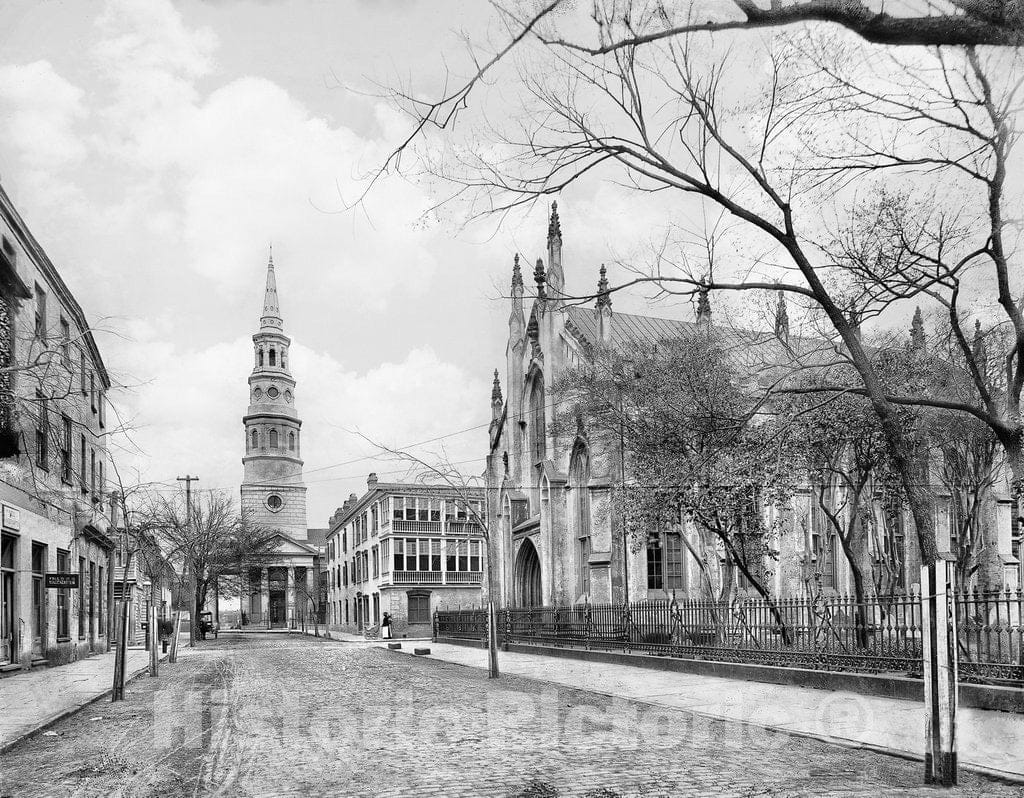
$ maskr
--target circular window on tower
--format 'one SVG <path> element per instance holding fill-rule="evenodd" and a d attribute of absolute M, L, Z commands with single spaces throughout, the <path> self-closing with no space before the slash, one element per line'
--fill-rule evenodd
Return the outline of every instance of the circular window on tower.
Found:
<path fill-rule="evenodd" d="M 283 500 L 278 494 L 270 494 L 266 500 L 267 507 L 273 512 L 279 511 L 283 505 Z"/>
<path fill-rule="evenodd" d="M 267 394 L 270 399 L 275 399 L 279 396 L 279 392 L 277 388 L 272 386 L 268 389 Z"/>
<path fill-rule="evenodd" d="M 293 398 L 292 394 L 290 390 L 286 390 L 284 394 L 285 401 L 288 403 L 291 403 Z"/>

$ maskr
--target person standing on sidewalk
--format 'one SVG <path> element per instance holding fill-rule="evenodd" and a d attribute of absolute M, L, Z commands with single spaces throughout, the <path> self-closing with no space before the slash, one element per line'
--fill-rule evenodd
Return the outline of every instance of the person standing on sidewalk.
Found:
<path fill-rule="evenodd" d="M 392 620 L 389 613 L 385 612 L 382 619 L 381 626 L 381 639 L 392 639 L 392 632 L 391 628 Z"/>

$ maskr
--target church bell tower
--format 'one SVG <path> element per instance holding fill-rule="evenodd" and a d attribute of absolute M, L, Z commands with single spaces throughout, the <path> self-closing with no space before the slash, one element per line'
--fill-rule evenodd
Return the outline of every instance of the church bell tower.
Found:
<path fill-rule="evenodd" d="M 305 487 L 303 483 L 300 434 L 301 422 L 295 408 L 295 381 L 289 370 L 289 348 L 291 341 L 284 333 L 277 292 L 275 269 L 271 252 L 268 263 L 264 304 L 259 329 L 253 336 L 254 366 L 249 378 L 249 406 L 243 421 L 245 432 L 244 474 L 241 489 L 242 512 L 250 522 L 282 532 L 298 542 L 307 540 Z"/>

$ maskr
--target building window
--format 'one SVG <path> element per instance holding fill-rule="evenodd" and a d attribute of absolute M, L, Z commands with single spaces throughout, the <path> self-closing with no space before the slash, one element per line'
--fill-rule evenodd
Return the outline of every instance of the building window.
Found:
<path fill-rule="evenodd" d="M 408 593 L 408 622 L 410 625 L 415 624 L 430 624 L 430 593 Z"/>
<path fill-rule="evenodd" d="M 56 591 L 57 615 L 57 640 L 61 641 L 69 639 L 70 635 L 70 589 L 63 588 Z M 70 572 L 70 555 L 69 551 L 57 550 L 57 572 L 66 573 Z"/>
<path fill-rule="evenodd" d="M 589 456 L 585 446 L 578 444 L 574 449 L 570 465 L 570 486 L 575 495 L 574 512 L 576 526 L 578 590 L 579 595 L 590 595 L 590 570 L 589 561 L 591 549 L 590 528 L 591 515 L 589 486 L 590 476 Z"/>
<path fill-rule="evenodd" d="M 72 420 L 65 414 L 62 418 L 61 463 L 61 477 L 63 482 L 68 485 L 72 484 L 73 467 L 72 466 Z"/>
<path fill-rule="evenodd" d="M 473 572 L 478 572 L 482 570 L 481 543 L 479 540 L 469 541 L 470 556 L 469 557 L 469 570 Z"/>
<path fill-rule="evenodd" d="M 255 450 L 258 449 L 258 441 L 259 437 L 257 432 L 259 431 L 253 430 L 251 434 L 251 450 Z"/>
<path fill-rule="evenodd" d="M 274 367 L 276 364 L 276 352 L 274 348 L 269 348 L 269 366 Z"/>
<path fill-rule="evenodd" d="M 289 450 L 294 451 L 296 447 L 296 437 L 294 432 L 289 432 Z"/>
<path fill-rule="evenodd" d="M 81 349 L 80 354 L 80 389 L 83 396 L 87 394 L 88 386 L 88 373 L 85 351 Z"/>
<path fill-rule="evenodd" d="M 84 433 L 80 437 L 80 482 L 81 490 L 83 494 L 87 493 L 86 450 L 86 439 Z"/>
<path fill-rule="evenodd" d="M 546 438 L 545 393 L 543 380 L 541 376 L 537 375 L 532 384 L 529 402 L 529 415 L 531 458 L 531 464 L 536 465 L 545 459 L 546 453 Z"/>
<path fill-rule="evenodd" d="M 278 449 L 278 433 L 276 429 L 271 429 L 269 433 L 269 445 L 271 449 Z"/>
<path fill-rule="evenodd" d="M 96 394 L 95 381 L 95 374 L 90 372 L 89 379 L 89 390 L 91 410 L 95 415 L 97 412 Z"/>
<path fill-rule="evenodd" d="M 104 429 L 106 424 L 105 403 L 105 391 L 101 390 L 98 393 L 98 420 L 100 429 Z"/>
<path fill-rule="evenodd" d="M 71 339 L 70 324 L 65 318 L 61 317 L 60 322 L 60 327 L 61 339 L 60 343 L 62 359 L 66 368 L 71 369 Z"/>
<path fill-rule="evenodd" d="M 90 492 L 92 496 L 95 496 L 97 491 L 96 476 L 96 453 L 95 449 L 90 449 Z"/>
<path fill-rule="evenodd" d="M 679 533 L 670 533 L 665 536 L 664 561 L 665 569 L 665 589 L 686 589 L 685 549 L 681 532 Z"/>
<path fill-rule="evenodd" d="M 372 548 L 372 574 L 374 578 L 379 577 L 379 562 L 378 557 L 379 551 L 377 545 Z"/>
<path fill-rule="evenodd" d="M 398 537 L 394 542 L 394 571 L 405 571 L 404 558 L 404 539 Z"/>
<path fill-rule="evenodd" d="M 283 505 L 283 501 L 282 497 L 276 494 L 271 494 L 267 497 L 266 504 L 269 509 L 274 512 L 280 510 Z"/>
<path fill-rule="evenodd" d="M 448 571 L 457 571 L 457 541 L 448 539 L 445 542 L 446 569 Z"/>
<path fill-rule="evenodd" d="M 647 586 L 649 590 L 663 590 L 663 565 L 662 550 L 659 542 L 656 538 L 648 539 L 647 548 Z"/>
<path fill-rule="evenodd" d="M 44 397 L 40 391 L 36 391 L 36 398 L 38 405 L 38 414 L 35 437 L 36 437 L 36 465 L 43 470 L 48 470 L 48 437 L 47 433 L 48 425 L 48 400 Z"/>
<path fill-rule="evenodd" d="M 35 337 L 41 341 L 45 342 L 47 337 L 46 320 L 46 293 L 40 285 L 36 282 L 35 287 L 35 295 L 36 301 L 35 305 L 34 332 Z"/>

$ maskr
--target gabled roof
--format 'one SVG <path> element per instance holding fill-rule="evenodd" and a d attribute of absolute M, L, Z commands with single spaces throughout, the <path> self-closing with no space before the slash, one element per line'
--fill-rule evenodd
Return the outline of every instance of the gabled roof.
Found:
<path fill-rule="evenodd" d="M 743 329 L 729 326 L 712 324 L 710 329 L 738 361 L 759 366 L 762 371 L 771 371 L 773 366 L 792 364 L 795 360 L 822 363 L 826 353 L 830 361 L 834 351 L 830 344 L 823 339 L 793 335 L 788 337 L 788 344 L 784 344 L 773 331 Z M 694 322 L 614 312 L 611 318 L 611 348 L 627 352 L 641 345 L 652 345 L 664 342 L 685 340 L 698 334 L 702 328 Z M 566 316 L 566 329 L 589 351 L 600 342 L 594 309 L 587 307 L 571 306 L 564 309 Z"/>

